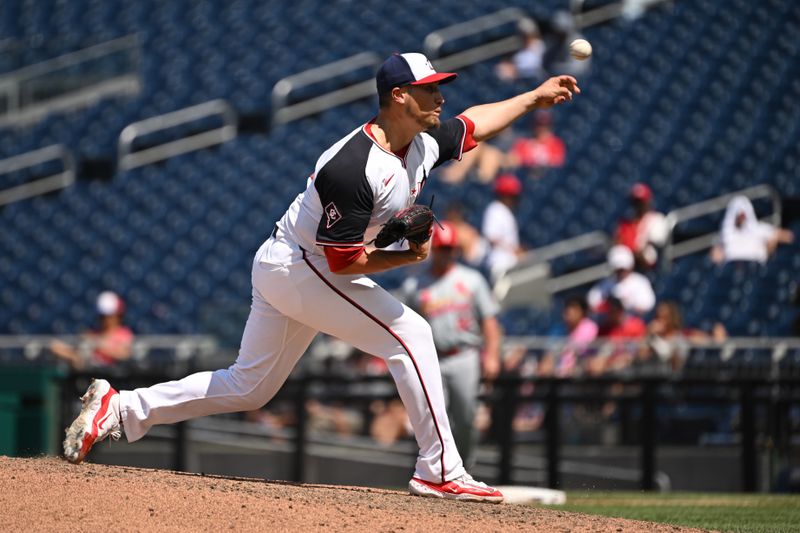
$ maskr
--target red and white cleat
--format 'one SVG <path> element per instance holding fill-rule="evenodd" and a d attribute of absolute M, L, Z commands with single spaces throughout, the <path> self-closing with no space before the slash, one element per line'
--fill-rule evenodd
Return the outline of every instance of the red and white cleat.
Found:
<path fill-rule="evenodd" d="M 110 436 L 117 441 L 121 436 L 122 430 L 119 412 L 119 393 L 111 387 L 107 380 L 93 380 L 82 399 L 83 406 L 79 415 L 66 431 L 66 437 L 63 443 L 65 457 L 69 462 L 77 464 L 81 463 L 95 442 L 99 442 Z"/>
<path fill-rule="evenodd" d="M 465 501 L 470 501 L 494 503 L 502 503 L 504 498 L 501 492 L 481 482 L 475 481 L 470 475 L 466 473 L 460 477 L 444 483 L 435 483 L 426 481 L 413 476 L 409 483 L 409 489 L 410 493 L 418 496 L 451 499 Z"/>

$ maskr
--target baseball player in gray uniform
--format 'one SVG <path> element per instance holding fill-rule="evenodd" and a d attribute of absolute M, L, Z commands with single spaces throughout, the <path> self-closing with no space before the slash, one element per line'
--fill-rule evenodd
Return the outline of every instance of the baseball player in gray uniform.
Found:
<path fill-rule="evenodd" d="M 484 376 L 493 380 L 500 371 L 501 329 L 496 317 L 499 307 L 484 277 L 476 270 L 457 263 L 460 250 L 455 227 L 444 221 L 441 228 L 435 228 L 432 241 L 432 258 L 428 275 L 410 280 L 405 285 L 410 306 L 419 312 L 430 324 L 439 360 L 447 404 L 447 410 L 457 448 L 467 469 L 473 465 L 478 434 L 474 426 L 482 367 Z"/>
<path fill-rule="evenodd" d="M 376 249 L 369 244 L 390 216 L 415 202 L 432 170 L 493 136 L 530 111 L 566 102 L 580 91 L 572 76 L 555 76 L 533 90 L 500 102 L 471 107 L 453 119 L 440 120 L 444 98 L 439 86 L 454 80 L 457 74 L 436 72 L 424 54 L 407 53 L 391 55 L 379 68 L 376 78 L 380 108 L 376 118 L 354 129 L 320 156 L 306 184 L 255 255 L 252 268 L 252 303 L 238 357 L 229 368 L 192 374 L 184 379 L 133 390 L 116 391 L 106 380 L 95 380 L 84 395 L 82 411 L 66 432 L 64 455 L 70 462 L 81 463 L 95 442 L 124 433 L 129 443 L 142 438 L 155 424 L 167 424 L 211 414 L 259 409 L 275 395 L 317 332 L 321 331 L 350 343 L 362 351 L 385 358 L 409 416 L 420 450 L 409 488 L 413 494 L 440 498 L 501 502 L 500 492 L 470 478 L 456 448 L 447 417 L 438 360 L 429 324 L 418 314 L 401 303 L 367 275 L 420 262 L 428 255 L 430 241 L 398 251 Z"/>

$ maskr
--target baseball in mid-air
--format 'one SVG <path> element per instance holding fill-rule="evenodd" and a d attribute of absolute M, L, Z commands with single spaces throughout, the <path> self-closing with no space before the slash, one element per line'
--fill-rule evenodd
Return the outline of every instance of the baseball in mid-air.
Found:
<path fill-rule="evenodd" d="M 578 60 L 584 60 L 590 57 L 592 53 L 592 46 L 587 40 L 583 39 L 576 39 L 570 43 L 570 53 L 572 57 Z"/>

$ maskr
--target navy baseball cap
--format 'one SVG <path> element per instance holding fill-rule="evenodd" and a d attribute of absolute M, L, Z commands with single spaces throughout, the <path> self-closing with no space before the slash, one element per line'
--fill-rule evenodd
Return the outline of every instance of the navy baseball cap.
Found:
<path fill-rule="evenodd" d="M 431 63 L 426 56 L 420 53 L 394 53 L 382 63 L 378 70 L 376 77 L 377 89 L 379 94 L 391 91 L 392 88 L 410 85 L 420 85 L 438 82 L 442 84 L 448 83 L 457 77 L 457 73 L 436 72 Z"/>

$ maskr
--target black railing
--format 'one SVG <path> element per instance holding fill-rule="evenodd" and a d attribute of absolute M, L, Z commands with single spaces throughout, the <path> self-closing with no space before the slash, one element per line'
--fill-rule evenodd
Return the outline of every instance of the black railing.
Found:
<path fill-rule="evenodd" d="M 491 383 L 482 399 L 493 407 L 496 418 L 492 435 L 498 446 L 497 483 L 514 484 L 514 454 L 521 441 L 513 428 L 514 416 L 519 406 L 528 403 L 542 404 L 546 413 L 543 425 L 547 483 L 550 488 L 562 488 L 561 470 L 563 414 L 561 407 L 568 405 L 593 405 L 613 403 L 617 405 L 624 440 L 640 449 L 640 487 L 643 491 L 656 489 L 657 460 L 661 407 L 683 403 L 735 407 L 739 409 L 739 437 L 742 491 L 757 491 L 759 436 L 767 437 L 773 447 L 788 450 L 791 438 L 789 407 L 793 404 L 800 405 L 800 378 L 753 378 L 627 377 L 600 377 L 580 379 L 503 377 Z M 349 378 L 326 375 L 307 375 L 289 379 L 274 401 L 293 402 L 296 424 L 294 436 L 293 481 L 304 481 L 308 436 L 307 400 L 361 403 L 397 397 L 389 394 L 348 393 L 348 387 L 378 382 L 392 382 L 388 376 Z M 174 378 L 151 373 L 112 377 L 117 388 L 134 388 Z M 174 426 L 174 469 L 184 470 L 187 433 L 184 422 Z M 66 378 L 63 390 L 65 400 L 74 398 L 84 390 L 90 375 L 77 373 Z M 74 402 L 64 401 L 62 428 L 74 417 Z M 767 416 L 757 419 L 757 409 L 767 407 Z"/>

